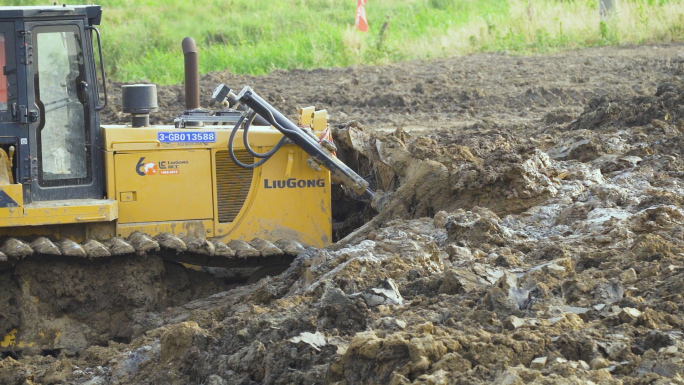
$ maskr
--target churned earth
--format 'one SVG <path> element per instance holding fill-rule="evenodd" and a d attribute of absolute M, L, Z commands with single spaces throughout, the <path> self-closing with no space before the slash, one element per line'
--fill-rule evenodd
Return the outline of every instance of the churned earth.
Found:
<path fill-rule="evenodd" d="M 67 266 L 53 266 L 61 285 L 53 284 L 33 266 L 18 264 L 14 271 L 3 273 L 2 308 L 12 304 L 12 290 L 27 293 L 18 282 L 31 282 L 31 295 L 53 316 L 94 331 L 76 348 L 45 355 L 9 356 L 0 361 L 0 383 L 15 384 L 457 384 L 461 383 L 684 384 L 684 44 L 591 49 L 538 56 L 487 54 L 384 66 L 305 71 L 278 71 L 263 77 L 235 76 L 229 72 L 208 74 L 201 78 L 204 106 L 215 84 L 224 83 L 237 89 L 246 84 L 293 118 L 297 108 L 312 105 L 329 110 L 340 157 L 370 180 L 375 189 L 385 191 L 379 214 L 364 205 L 347 202 L 336 208 L 336 235 L 342 239 L 324 250 L 306 249 L 282 275 L 231 288 L 196 278 L 160 261 L 123 260 L 109 270 L 97 265 L 89 273 Z M 159 88 L 161 113 L 153 114 L 153 122 L 170 123 L 183 108 L 182 85 Z M 102 119 L 110 123 L 127 121 L 113 100 Z M 83 317 L 90 309 L 101 318 Z M 91 281 L 103 281 L 102 292 Z M 110 94 L 121 96 L 115 83 Z"/>

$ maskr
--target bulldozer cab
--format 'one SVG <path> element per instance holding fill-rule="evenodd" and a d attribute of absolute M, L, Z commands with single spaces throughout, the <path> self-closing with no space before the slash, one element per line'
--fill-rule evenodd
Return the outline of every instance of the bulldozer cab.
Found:
<path fill-rule="evenodd" d="M 101 11 L 99 6 L 50 6 L 46 7 L 1 7 L 0 30 L 0 137 L 1 158 L 10 164 L 0 165 L 0 169 L 10 168 L 6 179 L 0 171 L 0 184 L 17 183 L 22 185 L 24 203 L 76 199 L 100 199 L 104 196 L 103 165 L 98 110 L 99 105 L 93 45 L 94 25 L 99 24 Z M 12 205 L 12 197 L 0 197 L 0 204 Z"/>

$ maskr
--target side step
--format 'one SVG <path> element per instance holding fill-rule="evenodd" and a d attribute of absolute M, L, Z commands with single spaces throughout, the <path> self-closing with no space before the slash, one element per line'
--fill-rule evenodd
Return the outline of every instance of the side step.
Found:
<path fill-rule="evenodd" d="M 75 199 L 71 200 L 62 200 L 30 203 L 22 206 L 12 207 L 1 207 L 0 211 L 3 215 L 0 216 L 0 227 L 40 226 L 45 225 L 111 221 L 118 218 L 118 201 L 109 199 Z"/>

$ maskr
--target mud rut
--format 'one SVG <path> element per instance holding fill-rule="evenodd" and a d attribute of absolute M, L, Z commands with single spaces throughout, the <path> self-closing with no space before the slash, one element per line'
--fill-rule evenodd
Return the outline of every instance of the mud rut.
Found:
<path fill-rule="evenodd" d="M 480 55 L 377 67 L 281 71 L 260 78 L 213 72 L 200 78 L 204 106 L 215 84 L 249 85 L 285 113 L 310 105 L 328 109 L 341 157 L 380 190 L 389 191 L 383 211 L 376 215 L 369 207 L 346 200 L 340 190 L 333 191 L 336 244 L 326 250 L 307 250 L 280 276 L 240 286 L 154 258 L 125 258 L 95 263 L 28 261 L 0 274 L 0 325 L 8 331 L 22 319 L 30 319 L 50 337 L 51 324 L 73 331 L 61 351 L 25 351 L 0 361 L 0 383 L 56 383 L 339 384 L 556 383 L 684 383 L 683 301 L 684 277 L 684 79 L 684 45 L 591 49 L 544 56 Z M 169 123 L 183 108 L 182 85 L 159 88 L 161 114 L 151 116 L 154 123 Z M 112 84 L 111 100 L 102 120 L 114 124 L 129 120 L 119 110 L 119 84 Z"/>

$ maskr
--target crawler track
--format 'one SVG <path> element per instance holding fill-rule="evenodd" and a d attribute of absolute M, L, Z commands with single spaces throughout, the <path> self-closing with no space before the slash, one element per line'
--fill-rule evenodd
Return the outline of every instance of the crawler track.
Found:
<path fill-rule="evenodd" d="M 305 249 L 298 241 L 282 239 L 272 243 L 264 239 L 256 238 L 248 242 L 240 240 L 232 240 L 226 244 L 219 241 L 196 238 L 179 238 L 166 232 L 152 237 L 137 231 L 126 239 L 114 238 L 102 242 L 91 239 L 78 243 L 68 239 L 54 241 L 42 236 L 31 240 L 11 237 L 4 240 L 0 249 L 0 266 L 6 268 L 21 260 L 43 257 L 54 259 L 61 257 L 96 259 L 124 256 L 153 254 L 167 260 L 209 267 L 252 267 L 268 265 L 280 265 L 290 263 L 296 255 Z"/>

